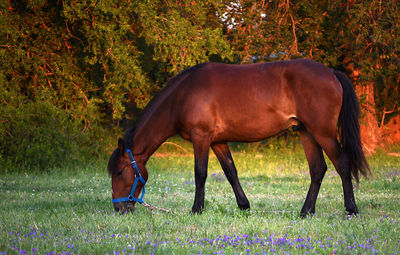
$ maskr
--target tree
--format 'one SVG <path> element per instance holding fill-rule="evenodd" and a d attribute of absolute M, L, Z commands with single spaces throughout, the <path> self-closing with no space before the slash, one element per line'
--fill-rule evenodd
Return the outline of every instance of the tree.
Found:
<path fill-rule="evenodd" d="M 400 25 L 400 13 L 398 1 L 383 1 L 379 0 L 359 1 L 326 0 L 322 1 L 285 0 L 265 1 L 244 0 L 242 1 L 227 1 L 223 22 L 226 29 L 226 34 L 234 50 L 237 61 L 241 63 L 264 61 L 274 61 L 278 59 L 288 59 L 300 57 L 308 57 L 323 63 L 333 68 L 347 72 L 353 80 L 359 94 L 364 117 L 362 121 L 364 142 L 372 148 L 382 139 L 380 133 L 390 118 L 397 115 L 400 109 L 399 63 Z"/>
<path fill-rule="evenodd" d="M 319 1 L 295 0 L 223 0 L 213 1 L 173 0 L 101 1 L 9 0 L 0 2 L 0 138 L 8 142 L 15 131 L 10 124 L 13 112 L 20 117 L 21 121 L 30 119 L 21 113 L 27 109 L 43 110 L 43 115 L 49 112 L 62 115 L 74 125 L 73 129 L 92 136 L 100 127 L 107 128 L 122 120 L 134 119 L 156 92 L 164 86 L 168 78 L 193 65 L 209 61 L 227 62 L 235 64 L 296 58 L 301 57 L 311 58 L 333 68 L 347 72 L 353 80 L 359 94 L 364 116 L 369 116 L 367 128 L 376 127 L 368 132 L 377 135 L 379 140 L 388 121 L 400 113 L 399 85 L 400 13 L 398 0 L 346 0 L 323 0 Z"/>

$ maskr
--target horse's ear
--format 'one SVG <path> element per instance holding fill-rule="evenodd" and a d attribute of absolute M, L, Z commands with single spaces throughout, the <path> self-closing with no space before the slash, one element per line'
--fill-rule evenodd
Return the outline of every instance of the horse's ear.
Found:
<path fill-rule="evenodd" d="M 121 152 L 124 152 L 125 148 L 124 142 L 120 137 L 118 140 L 118 147 Z"/>

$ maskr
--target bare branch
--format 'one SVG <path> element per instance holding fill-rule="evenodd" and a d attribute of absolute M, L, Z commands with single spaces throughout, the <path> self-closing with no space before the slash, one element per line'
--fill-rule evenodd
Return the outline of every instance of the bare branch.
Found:
<path fill-rule="evenodd" d="M 298 47 L 298 43 L 297 39 L 296 32 L 295 22 L 293 17 L 291 13 L 289 15 L 291 19 L 292 23 L 292 31 L 294 39 L 293 45 L 294 47 L 294 52 L 295 54 L 299 54 Z"/>

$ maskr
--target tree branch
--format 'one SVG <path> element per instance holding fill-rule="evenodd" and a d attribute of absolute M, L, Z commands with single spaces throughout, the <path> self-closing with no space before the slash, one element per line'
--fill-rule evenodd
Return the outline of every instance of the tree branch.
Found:
<path fill-rule="evenodd" d="M 298 47 L 298 43 L 297 39 L 296 32 L 295 22 L 293 17 L 291 13 L 289 15 L 291 19 L 292 23 L 292 31 L 294 39 L 294 46 L 293 44 L 294 48 L 294 52 L 295 54 L 299 54 Z"/>

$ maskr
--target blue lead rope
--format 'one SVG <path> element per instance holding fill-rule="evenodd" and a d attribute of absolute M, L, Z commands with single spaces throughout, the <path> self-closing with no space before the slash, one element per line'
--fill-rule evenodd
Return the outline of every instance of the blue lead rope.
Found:
<path fill-rule="evenodd" d="M 134 201 L 140 203 L 144 203 L 143 198 L 145 194 L 145 186 L 146 182 L 143 178 L 140 173 L 136 162 L 130 150 L 126 148 L 126 151 L 128 155 L 131 162 L 131 165 L 134 171 L 135 175 L 135 179 L 129 195 L 130 196 L 114 199 L 112 199 L 112 202 L 115 203 L 131 201 Z M 137 185 L 139 181 L 143 184 L 142 194 L 140 198 L 134 196 L 134 193 L 136 189 Z"/>

